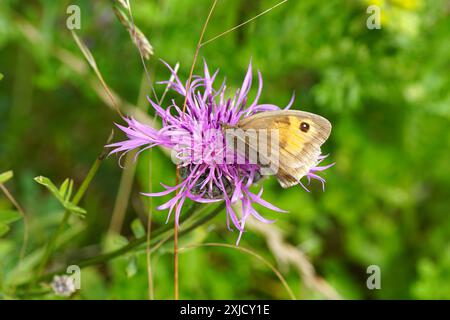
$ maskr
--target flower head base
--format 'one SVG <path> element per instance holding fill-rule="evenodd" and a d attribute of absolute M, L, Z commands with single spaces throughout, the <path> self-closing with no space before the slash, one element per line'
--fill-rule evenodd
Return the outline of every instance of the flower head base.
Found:
<path fill-rule="evenodd" d="M 222 84 L 218 90 L 213 88 L 218 72 L 211 75 L 205 62 L 203 76 L 194 76 L 188 91 L 170 66 L 166 65 L 172 73 L 174 80 L 161 82 L 185 98 L 186 102 L 185 110 L 174 101 L 165 109 L 149 98 L 149 101 L 156 113 L 162 120 L 162 127 L 159 131 L 132 118 L 124 118 L 128 126 L 117 125 L 127 136 L 126 140 L 108 145 L 115 148 L 110 153 L 127 152 L 134 149 L 142 149 L 138 152 L 157 146 L 163 146 L 172 150 L 172 160 L 177 164 L 181 181 L 178 185 L 170 186 L 162 185 L 166 190 L 156 193 L 146 193 L 147 196 L 163 196 L 174 192 L 173 198 L 157 208 L 160 210 L 169 209 L 168 220 L 173 211 L 178 224 L 182 206 L 187 198 L 202 203 L 225 201 L 227 216 L 227 226 L 231 230 L 233 226 L 240 231 L 238 242 L 243 232 L 246 220 L 251 216 L 265 223 L 274 222 L 263 217 L 253 208 L 254 202 L 275 211 L 286 212 L 262 199 L 263 187 L 256 193 L 250 191 L 251 186 L 261 179 L 261 169 L 259 165 L 248 161 L 236 161 L 239 157 L 230 147 L 223 133 L 223 127 L 233 127 L 242 119 L 259 112 L 279 110 L 279 107 L 271 104 L 259 104 L 258 100 L 262 91 L 262 77 L 258 71 L 259 85 L 255 99 L 249 103 L 248 96 L 252 81 L 252 68 L 250 64 L 242 85 L 232 98 L 226 98 L 226 84 Z M 308 183 L 311 179 L 318 179 L 324 187 L 325 180 L 316 174 L 330 166 L 313 166 L 307 174 Z M 238 214 L 234 208 L 236 203 L 241 203 L 242 212 Z M 317 165 L 326 157 L 318 156 Z M 292 105 L 294 96 L 286 108 L 287 109 Z M 223 161 L 224 157 L 234 161 Z"/>

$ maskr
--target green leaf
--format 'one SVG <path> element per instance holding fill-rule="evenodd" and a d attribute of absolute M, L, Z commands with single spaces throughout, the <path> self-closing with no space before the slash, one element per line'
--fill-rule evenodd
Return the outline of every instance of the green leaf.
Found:
<path fill-rule="evenodd" d="M 68 178 L 62 183 L 61 187 L 60 185 L 59 193 L 61 197 L 65 202 L 70 201 L 73 189 L 73 180 Z"/>
<path fill-rule="evenodd" d="M 0 80 L 2 80 L 4 76 L 2 75 L 4 74 L 0 73 Z"/>
<path fill-rule="evenodd" d="M 22 218 L 21 214 L 17 211 L 11 210 L 0 210 L 0 224 L 8 224 L 16 221 Z"/>
<path fill-rule="evenodd" d="M 10 229 L 10 227 L 6 224 L 0 223 L 0 237 L 6 234 Z"/>
<path fill-rule="evenodd" d="M 81 217 L 85 217 L 85 216 L 87 212 L 86 210 L 80 207 L 75 205 L 71 202 L 66 202 L 62 204 L 66 209 L 77 215 Z"/>
<path fill-rule="evenodd" d="M 13 171 L 9 170 L 9 171 L 4 172 L 0 174 L 0 184 L 4 184 L 5 183 L 13 177 Z"/>
<path fill-rule="evenodd" d="M 141 221 L 137 218 L 132 221 L 131 226 L 132 231 L 135 237 L 138 238 L 143 237 L 145 234 L 145 229 Z"/>
<path fill-rule="evenodd" d="M 70 179 L 66 179 L 62 184 L 59 190 L 55 185 L 49 178 L 43 176 L 39 176 L 33 179 L 38 183 L 46 187 L 57 199 L 63 206 L 65 208 L 73 213 L 78 215 L 84 217 L 86 213 L 86 210 L 76 205 L 69 201 L 73 188 L 73 181 Z"/>
<path fill-rule="evenodd" d="M 34 180 L 38 183 L 46 187 L 60 202 L 64 202 L 64 200 L 61 196 L 59 190 L 49 178 L 43 176 L 39 176 L 34 178 Z"/>
<path fill-rule="evenodd" d="M 69 186 L 70 180 L 68 177 L 61 185 L 59 189 L 59 193 L 60 195 L 63 199 L 67 198 L 65 196 Z"/>
<path fill-rule="evenodd" d="M 68 188 L 67 193 L 65 197 L 66 202 L 67 201 L 70 201 L 72 195 L 74 182 L 72 181 L 74 180 L 70 179 Z"/>

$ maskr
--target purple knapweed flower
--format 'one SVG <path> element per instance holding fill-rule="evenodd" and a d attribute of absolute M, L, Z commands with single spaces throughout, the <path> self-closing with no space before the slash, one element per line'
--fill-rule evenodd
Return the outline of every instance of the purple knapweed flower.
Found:
<path fill-rule="evenodd" d="M 228 162 L 223 161 L 224 155 L 230 152 L 222 134 L 224 125 L 231 127 L 235 125 L 242 119 L 259 112 L 279 110 L 278 106 L 271 104 L 259 104 L 258 100 L 262 91 L 262 77 L 258 71 L 259 86 L 255 98 L 251 103 L 247 102 L 252 80 L 252 68 L 250 63 L 242 85 L 232 98 L 227 98 L 225 81 L 218 90 L 213 88 L 218 72 L 211 75 L 205 62 L 203 76 L 194 76 L 187 92 L 185 86 L 171 67 L 165 63 L 171 72 L 173 81 L 160 81 L 186 99 L 185 113 L 182 106 L 174 101 L 165 109 L 149 98 L 150 103 L 158 116 L 162 118 L 162 128 L 157 130 L 132 118 L 124 118 L 128 126 L 117 125 L 127 136 L 126 140 L 107 145 L 114 148 L 111 153 L 125 153 L 138 148 L 142 151 L 157 146 L 163 146 L 172 150 L 172 159 L 178 164 L 181 183 L 174 186 L 167 186 L 161 183 L 165 190 L 157 193 L 143 193 L 147 196 L 163 196 L 171 193 L 175 194 L 169 201 L 158 207 L 159 210 L 169 209 L 167 221 L 174 210 L 176 222 L 178 223 L 182 206 L 186 199 L 201 203 L 224 201 L 226 206 L 227 227 L 231 230 L 231 224 L 240 231 L 237 243 L 240 239 L 247 219 L 251 216 L 265 223 L 275 222 L 262 217 L 254 208 L 253 204 L 259 204 L 274 211 L 287 212 L 262 199 L 263 187 L 256 193 L 250 191 L 251 186 L 262 178 L 257 164 Z M 318 179 L 324 187 L 325 180 L 316 174 L 330 166 L 317 166 L 326 156 L 320 156 L 315 167 L 311 168 L 306 176 L 309 184 L 311 179 Z M 240 217 L 236 212 L 234 205 L 240 202 L 242 210 Z M 286 108 L 290 108 L 293 102 L 294 96 Z"/>

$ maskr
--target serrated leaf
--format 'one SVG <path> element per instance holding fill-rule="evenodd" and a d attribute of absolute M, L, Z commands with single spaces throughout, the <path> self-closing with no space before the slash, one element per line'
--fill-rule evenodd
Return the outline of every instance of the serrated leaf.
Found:
<path fill-rule="evenodd" d="M 3 184 L 5 183 L 12 178 L 13 178 L 13 171 L 9 170 L 9 171 L 4 172 L 0 174 L 0 183 Z"/>
<path fill-rule="evenodd" d="M 0 224 L 8 224 L 16 221 L 22 218 L 21 214 L 17 211 L 11 210 L 0 210 Z"/>
<path fill-rule="evenodd" d="M 6 234 L 10 229 L 10 227 L 6 224 L 0 223 L 0 237 Z"/>
<path fill-rule="evenodd" d="M 132 231 L 135 237 L 138 238 L 143 237 L 145 234 L 145 229 L 140 220 L 136 218 L 132 221 L 131 226 Z"/>

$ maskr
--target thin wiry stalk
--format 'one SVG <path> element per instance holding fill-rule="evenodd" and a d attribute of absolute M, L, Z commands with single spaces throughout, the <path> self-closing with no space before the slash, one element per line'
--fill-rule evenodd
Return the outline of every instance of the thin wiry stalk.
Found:
<path fill-rule="evenodd" d="M 67 223 L 72 213 L 68 210 L 65 210 L 64 215 L 56 230 L 52 235 L 45 248 L 45 250 L 41 260 L 37 268 L 31 284 L 34 285 L 44 270 L 53 253 L 56 243 L 57 238 L 63 230 Z M 97 158 L 91 167 L 81 185 L 74 196 L 72 200 L 73 204 L 76 205 L 79 203 L 93 179 L 106 155 L 105 151 L 103 151 Z M 108 139 L 107 144 L 111 141 L 113 137 L 113 131 Z"/>
<path fill-rule="evenodd" d="M 334 300 L 338 300 L 342 299 L 338 292 L 324 279 L 317 274 L 313 265 L 304 252 L 297 247 L 285 241 L 279 229 L 273 225 L 257 223 L 249 220 L 248 226 L 252 229 L 262 234 L 266 239 L 267 245 L 280 266 L 286 266 L 289 264 L 293 266 L 297 269 L 302 280 L 306 285 L 310 289 L 318 292 L 328 299 Z"/>
<path fill-rule="evenodd" d="M 153 276 L 151 262 L 151 252 L 150 248 L 152 227 L 151 229 L 152 221 L 153 197 L 148 197 L 148 206 L 147 227 L 146 250 L 146 264 L 147 270 L 148 292 L 148 300 L 154 300 L 154 295 Z M 149 158 L 148 168 L 149 172 L 149 180 L 148 178 L 149 186 L 149 193 L 153 192 L 152 189 L 152 181 L 153 165 L 151 158 Z M 152 149 L 150 149 L 149 157 L 153 156 L 152 155 Z"/>
<path fill-rule="evenodd" d="M 125 166 L 119 186 L 119 190 L 117 195 L 110 226 L 110 231 L 119 233 L 122 228 L 123 220 L 126 212 L 128 200 L 130 196 L 131 190 L 135 175 L 136 165 L 135 157 L 137 152 L 135 151 L 127 154 L 125 158 Z M 146 93 L 147 89 L 145 85 L 147 79 L 150 89 L 156 97 L 153 84 L 151 81 L 152 77 L 151 77 L 144 61 L 143 51 L 138 45 L 139 52 L 144 68 L 144 74 L 141 81 L 137 102 L 137 107 L 145 112 L 146 98 Z M 136 29 L 131 12 L 131 7 L 127 0 L 121 4 L 125 4 L 130 16 L 130 21 L 128 20 L 130 35 L 135 38 Z M 152 127 L 155 127 L 155 116 L 152 122 Z"/>
<path fill-rule="evenodd" d="M 76 265 L 82 268 L 107 262 L 113 259 L 121 256 L 137 248 L 146 242 L 147 236 L 145 235 L 141 237 L 133 240 L 126 245 L 116 250 L 90 258 L 78 261 L 71 262 L 70 264 Z M 200 226 L 211 220 L 219 214 L 225 208 L 225 204 L 221 203 L 212 210 L 209 214 L 203 215 L 185 228 L 183 223 L 179 236 L 185 235 Z M 153 252 L 163 244 L 173 239 L 174 235 L 173 230 L 170 224 L 165 224 L 164 226 L 154 231 L 153 234 L 152 243 L 159 241 L 158 245 L 152 247 L 151 250 Z M 65 272 L 65 268 L 61 268 L 61 269 L 42 275 L 36 281 L 43 281 L 51 279 L 54 276 Z M 187 219 L 195 213 L 198 206 L 194 203 L 185 214 L 185 223 L 187 223 L 189 219 Z M 28 286 L 31 283 L 23 283 L 20 287 Z"/>
<path fill-rule="evenodd" d="M 148 124 L 152 124 L 152 119 L 149 115 L 138 108 L 121 97 L 112 89 L 108 86 L 109 90 L 109 94 L 105 92 L 105 88 L 97 76 L 98 75 L 93 76 L 88 72 L 89 68 L 89 64 L 68 50 L 59 46 L 53 45 L 49 51 L 54 57 L 85 81 L 86 81 L 96 94 L 100 100 L 110 108 L 116 111 L 116 105 L 124 112 L 134 117 L 138 120 Z M 36 47 L 40 46 L 44 40 L 41 30 L 38 29 L 19 15 L 14 13 L 15 18 L 14 21 L 17 29 L 30 44 Z M 109 95 L 113 97 L 112 101 Z"/>
<path fill-rule="evenodd" d="M 218 35 L 213 37 L 202 43 L 201 42 L 201 46 L 203 46 L 227 34 L 245 25 L 254 20 L 271 11 L 272 10 L 288 1 L 289 0 L 283 0 L 275 5 L 253 17 L 242 23 L 223 32 Z"/>
<path fill-rule="evenodd" d="M 232 249 L 240 251 L 250 255 L 256 258 L 262 262 L 271 269 L 281 282 L 285 288 L 288 294 L 292 300 L 297 300 L 292 290 L 283 276 L 279 270 L 268 261 L 264 258 L 255 252 L 249 249 L 233 245 L 221 243 L 204 243 L 202 244 L 195 244 L 180 248 L 179 251 L 180 252 L 201 247 L 223 247 Z"/>
<path fill-rule="evenodd" d="M 123 8 L 127 9 L 131 22 L 128 20 L 128 24 L 130 27 L 129 31 L 132 38 L 138 49 L 142 65 L 144 69 L 144 73 L 147 78 L 148 83 L 155 98 L 157 101 L 157 95 L 146 64 L 145 59 L 147 59 L 151 56 L 145 54 L 145 50 L 141 47 L 142 41 L 137 41 L 137 29 L 135 25 L 130 2 L 127 0 L 120 1 Z M 153 300 L 154 296 L 153 280 L 153 276 L 151 264 L 150 246 L 151 238 L 152 210 L 153 204 L 152 197 L 148 197 L 148 208 L 147 225 L 146 262 L 147 272 L 148 292 L 148 296 L 149 300 Z M 154 150 L 150 149 L 149 153 L 149 192 L 152 193 L 152 164 L 151 159 L 153 151 Z M 153 119 L 152 127 L 155 127 L 156 116 Z M 151 54 L 153 54 L 153 49 L 151 49 Z M 141 88 L 142 90 L 143 81 L 141 84 Z M 161 99 L 164 99 L 165 93 Z M 166 89 L 168 89 L 168 85 Z"/>
<path fill-rule="evenodd" d="M 124 169 L 122 172 L 121 178 L 114 206 L 111 220 L 109 230 L 109 232 L 120 233 L 128 205 L 130 197 L 131 191 L 135 176 L 136 166 L 136 157 L 137 151 L 132 151 L 125 156 L 125 160 Z M 145 82 L 145 76 L 143 76 L 141 82 L 140 88 L 137 100 L 137 107 L 143 110 L 145 106 L 146 101 L 145 97 L 145 93 L 146 89 L 144 84 Z"/>
<path fill-rule="evenodd" d="M 151 255 L 150 250 L 152 233 L 153 203 L 153 197 L 147 197 L 148 205 L 147 225 L 146 227 L 147 231 L 146 246 L 146 266 L 147 272 L 148 294 L 148 300 L 154 300 L 154 292 L 153 273 L 151 261 Z M 152 186 L 153 176 L 153 164 L 152 160 L 153 154 L 153 147 L 149 151 L 149 155 L 148 168 L 149 172 L 148 177 L 148 184 L 149 193 L 153 192 Z M 141 54 L 142 63 L 143 62 L 145 66 L 145 64 Z M 157 93 L 153 90 L 155 97 Z M 150 86 L 153 88 L 155 87 L 152 85 Z M 157 119 L 154 117 L 154 121 Z M 147 70 L 146 73 L 148 75 Z M 130 13 L 131 16 L 131 10 Z"/>
<path fill-rule="evenodd" d="M 207 26 L 217 3 L 217 0 L 214 0 L 208 15 L 204 24 L 202 28 L 201 32 L 196 48 L 194 56 L 189 75 L 186 86 L 186 93 L 185 98 L 183 104 L 183 113 L 185 113 L 186 109 L 188 93 L 190 88 L 193 73 L 198 56 L 201 45 Z"/>
<path fill-rule="evenodd" d="M 136 168 L 135 157 L 138 150 L 134 150 L 130 152 L 125 156 L 124 170 L 123 168 L 122 172 L 121 177 L 115 201 L 109 229 L 108 232 L 111 233 L 120 233 L 122 229 L 123 223 L 128 205 L 130 197 L 132 187 L 135 175 Z"/>
<path fill-rule="evenodd" d="M 168 236 L 160 240 L 157 244 L 153 246 L 151 252 L 155 251 L 172 238 L 172 235 L 169 234 Z M 210 219 L 211 215 L 214 215 L 214 213 L 210 213 L 212 214 L 206 215 L 197 221 L 193 224 L 194 226 L 199 221 L 203 221 L 203 218 L 206 222 L 207 221 Z M 185 217 L 185 223 L 187 223 L 190 217 L 190 216 L 186 214 Z M 179 234 L 185 233 L 187 231 L 183 229 L 182 230 L 182 226 L 178 229 L 181 229 L 181 232 Z M 197 213 L 200 215 L 204 210 L 201 210 Z M 199 205 L 196 203 L 195 203 L 192 205 L 196 207 Z M 190 226 L 188 230 L 192 230 L 192 226 Z"/>
<path fill-rule="evenodd" d="M 26 250 L 28 242 L 29 235 L 28 232 L 28 220 L 27 216 L 25 212 L 21 206 L 14 197 L 9 191 L 5 185 L 0 183 L 0 187 L 5 195 L 18 211 L 22 217 L 22 218 L 24 222 L 24 231 L 22 247 L 21 248 L 19 258 L 19 264 L 21 263 L 24 257 Z"/>
<path fill-rule="evenodd" d="M 201 32 L 195 52 L 189 75 L 188 80 L 186 86 L 186 93 L 185 98 L 183 104 L 183 115 L 186 111 L 187 99 L 189 90 L 196 62 L 203 38 L 204 34 L 215 7 L 217 3 L 217 0 L 214 0 L 205 22 L 202 28 Z M 176 217 L 174 219 L 174 296 L 175 300 L 179 300 L 179 273 L 178 244 L 178 226 Z M 177 165 L 176 170 L 176 185 L 178 185 L 180 178 L 179 172 L 179 168 Z M 175 192 L 178 193 L 178 190 Z"/>
<path fill-rule="evenodd" d="M 93 56 L 90 51 L 84 43 L 80 40 L 75 31 L 72 30 L 71 33 L 77 45 L 80 49 L 91 67 L 94 71 L 105 91 L 111 100 L 111 101 L 114 106 L 117 113 L 122 117 L 123 117 L 123 115 L 118 104 L 115 99 L 109 87 L 106 83 L 101 73 L 98 68 L 95 60 Z"/>
<path fill-rule="evenodd" d="M 145 60 L 150 58 L 145 55 L 145 49 L 142 48 L 139 41 L 135 40 L 138 36 L 139 29 L 135 25 L 130 3 L 129 0 L 124 0 L 125 4 L 125 7 L 127 10 L 131 21 L 130 26 L 131 30 L 129 30 L 134 42 L 136 43 L 139 53 L 141 61 L 142 64 L 147 78 L 148 83 L 153 94 L 156 100 L 158 100 L 157 97 L 156 92 L 153 85 L 152 77 L 151 77 L 146 64 Z M 153 53 L 153 48 L 151 53 L 152 55 Z"/>
<path fill-rule="evenodd" d="M 149 41 L 140 29 L 136 27 L 133 21 L 130 21 L 129 17 L 123 12 L 121 7 L 116 4 L 113 5 L 113 10 L 122 25 L 126 28 L 130 35 L 133 42 L 140 52 L 140 54 L 148 60 L 153 53 L 153 48 Z M 128 0 L 126 0 L 127 4 L 124 6 L 125 3 L 121 4 L 125 10 L 130 11 L 131 7 Z"/>
<path fill-rule="evenodd" d="M 113 8 L 121 21 L 127 28 L 132 38 L 138 49 L 144 70 L 145 76 L 146 76 L 152 92 L 156 100 L 158 100 L 157 95 L 152 82 L 145 60 L 149 58 L 153 53 L 153 48 L 143 34 L 135 25 L 130 3 L 129 0 L 118 1 L 122 7 L 128 11 L 129 19 L 124 16 L 123 12 L 118 12 L 118 7 Z M 147 254 L 147 263 L 148 293 L 149 299 L 153 299 L 154 295 L 153 290 L 153 281 L 151 265 L 150 245 L 151 237 L 152 207 L 152 198 L 149 196 L 148 201 L 149 210 L 148 208 L 147 227 L 147 244 L 146 248 Z M 150 159 L 149 164 L 149 192 L 152 193 L 152 164 Z M 169 89 L 169 85 L 167 85 L 159 103 L 161 105 Z M 153 119 L 152 127 L 156 126 L 155 125 L 156 116 Z M 178 62 L 175 67 L 175 73 L 177 72 L 179 65 Z M 151 148 L 149 156 L 151 160 L 152 149 Z M 143 88 L 143 81 L 141 84 L 141 93 Z M 123 21 L 125 17 L 127 21 Z M 141 40 L 142 36 L 144 41 Z M 174 74 L 170 77 L 173 78 Z"/>
<path fill-rule="evenodd" d="M 151 263 L 151 252 L 150 248 L 151 240 L 151 228 L 153 205 L 153 198 L 148 196 L 148 207 L 147 232 L 146 255 L 147 270 L 148 286 L 148 295 L 150 300 L 154 299 L 153 279 Z M 153 147 L 149 151 L 149 189 L 149 193 L 152 193 L 152 177 L 153 169 L 152 160 Z M 168 84 L 165 89 L 158 103 L 161 106 L 169 89 L 169 84 Z M 171 75 L 169 82 L 173 81 L 177 72 L 179 68 L 179 64 L 177 63 L 174 69 L 174 74 Z M 132 16 L 131 11 L 130 12 L 130 16 Z M 157 94 L 153 91 L 155 95 Z M 154 122 L 156 118 L 155 116 Z"/>

